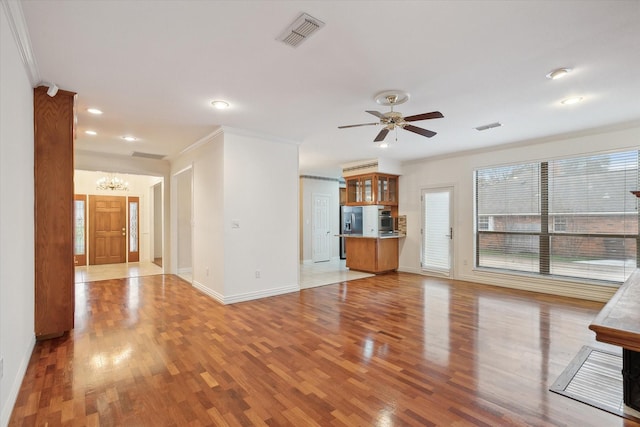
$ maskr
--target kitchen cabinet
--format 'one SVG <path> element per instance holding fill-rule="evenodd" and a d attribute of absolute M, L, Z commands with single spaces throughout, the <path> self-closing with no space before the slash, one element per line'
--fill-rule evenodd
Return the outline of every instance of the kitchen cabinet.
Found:
<path fill-rule="evenodd" d="M 346 183 L 347 195 L 346 204 L 351 206 L 364 205 L 379 205 L 398 206 L 398 175 L 393 175 L 376 173 L 372 174 L 361 175 L 345 178 Z"/>
<path fill-rule="evenodd" d="M 399 246 L 397 237 L 382 238 L 356 237 L 345 236 L 346 244 L 346 265 L 349 269 L 377 274 L 397 270 L 399 261 L 398 254 L 398 248 Z"/>
<path fill-rule="evenodd" d="M 35 295 L 34 307 L 35 335 L 38 340 L 59 336 L 74 328 L 74 256 L 73 252 L 74 154 L 75 93 L 59 90 L 53 98 L 47 95 L 47 87 L 42 86 L 34 89 L 34 185 L 35 219 Z"/>

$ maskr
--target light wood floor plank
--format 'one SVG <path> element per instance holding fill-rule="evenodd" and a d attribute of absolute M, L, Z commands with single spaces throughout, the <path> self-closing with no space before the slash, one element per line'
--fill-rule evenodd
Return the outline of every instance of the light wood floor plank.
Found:
<path fill-rule="evenodd" d="M 229 306 L 220 305 L 174 275 L 163 275 L 76 284 L 76 329 L 64 337 L 36 343 L 10 422 L 10 426 L 310 426 L 438 426 L 469 425 L 636 426 L 640 425 L 547 391 L 549 387 L 583 345 L 599 346 L 588 326 L 603 304 L 400 273 L 392 273 Z"/>

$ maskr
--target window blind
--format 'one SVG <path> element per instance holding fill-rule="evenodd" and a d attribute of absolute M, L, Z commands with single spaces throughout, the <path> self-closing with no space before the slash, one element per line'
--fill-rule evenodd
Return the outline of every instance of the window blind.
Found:
<path fill-rule="evenodd" d="M 640 189 L 638 179 L 638 151 L 627 151 L 566 159 L 481 169 L 476 171 L 476 266 L 565 277 L 581 278 L 622 283 L 637 266 L 638 235 L 638 222 L 637 199 L 629 191 Z"/>

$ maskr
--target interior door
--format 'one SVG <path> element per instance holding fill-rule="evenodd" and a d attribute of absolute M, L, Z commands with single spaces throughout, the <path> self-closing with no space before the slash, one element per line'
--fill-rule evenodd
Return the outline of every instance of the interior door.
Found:
<path fill-rule="evenodd" d="M 329 213 L 330 195 L 324 194 L 314 194 L 312 196 L 313 209 L 312 214 L 312 262 L 318 262 L 329 261 L 331 257 L 331 243 L 332 237 L 330 231 L 330 218 Z"/>
<path fill-rule="evenodd" d="M 452 205 L 453 187 L 428 189 L 422 191 L 422 256 L 421 265 L 423 271 L 444 276 L 450 277 L 452 272 L 453 230 L 452 224 L 453 212 Z"/>
<path fill-rule="evenodd" d="M 89 224 L 90 232 L 89 261 L 91 265 L 122 263 L 126 262 L 126 240 L 127 234 L 126 201 L 126 197 L 118 196 L 105 196 L 89 195 Z"/>

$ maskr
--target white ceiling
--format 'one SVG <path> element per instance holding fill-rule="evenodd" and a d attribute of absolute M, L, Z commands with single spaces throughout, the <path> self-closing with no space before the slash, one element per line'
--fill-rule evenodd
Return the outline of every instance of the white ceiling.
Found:
<path fill-rule="evenodd" d="M 27 0 L 22 6 L 41 79 L 78 93 L 78 149 L 127 155 L 136 151 L 174 156 L 221 125 L 247 130 L 300 143 L 300 173 L 339 177 L 340 163 L 379 157 L 407 160 L 527 140 L 640 120 L 640 1 L 141 1 Z M 336 126 L 377 121 L 364 110 L 388 111 L 373 100 L 374 94 L 391 88 L 409 92 L 411 99 L 396 109 L 406 115 L 441 110 L 445 118 L 412 123 L 439 132 L 431 140 L 401 129 L 386 136 L 391 146 L 383 151 L 372 141 L 381 128 L 374 126 L 338 130 Z M 275 38 L 304 11 L 327 24 L 296 49 L 279 42 Z M 553 81 L 544 76 L 557 67 L 570 67 L 575 70 L 566 78 Z M 570 106 L 559 105 L 559 101 L 574 94 L 585 97 L 581 104 Z M 221 112 L 208 104 L 216 98 L 229 101 L 232 108 Z M 505 126 L 479 133 L 474 127 L 498 121 Z M 105 112 L 97 118 L 85 112 L 87 107 L 96 106 Z M 140 141 L 127 144 L 120 136 L 133 133 Z M 87 128 L 98 132 L 97 136 L 84 135 Z"/>

